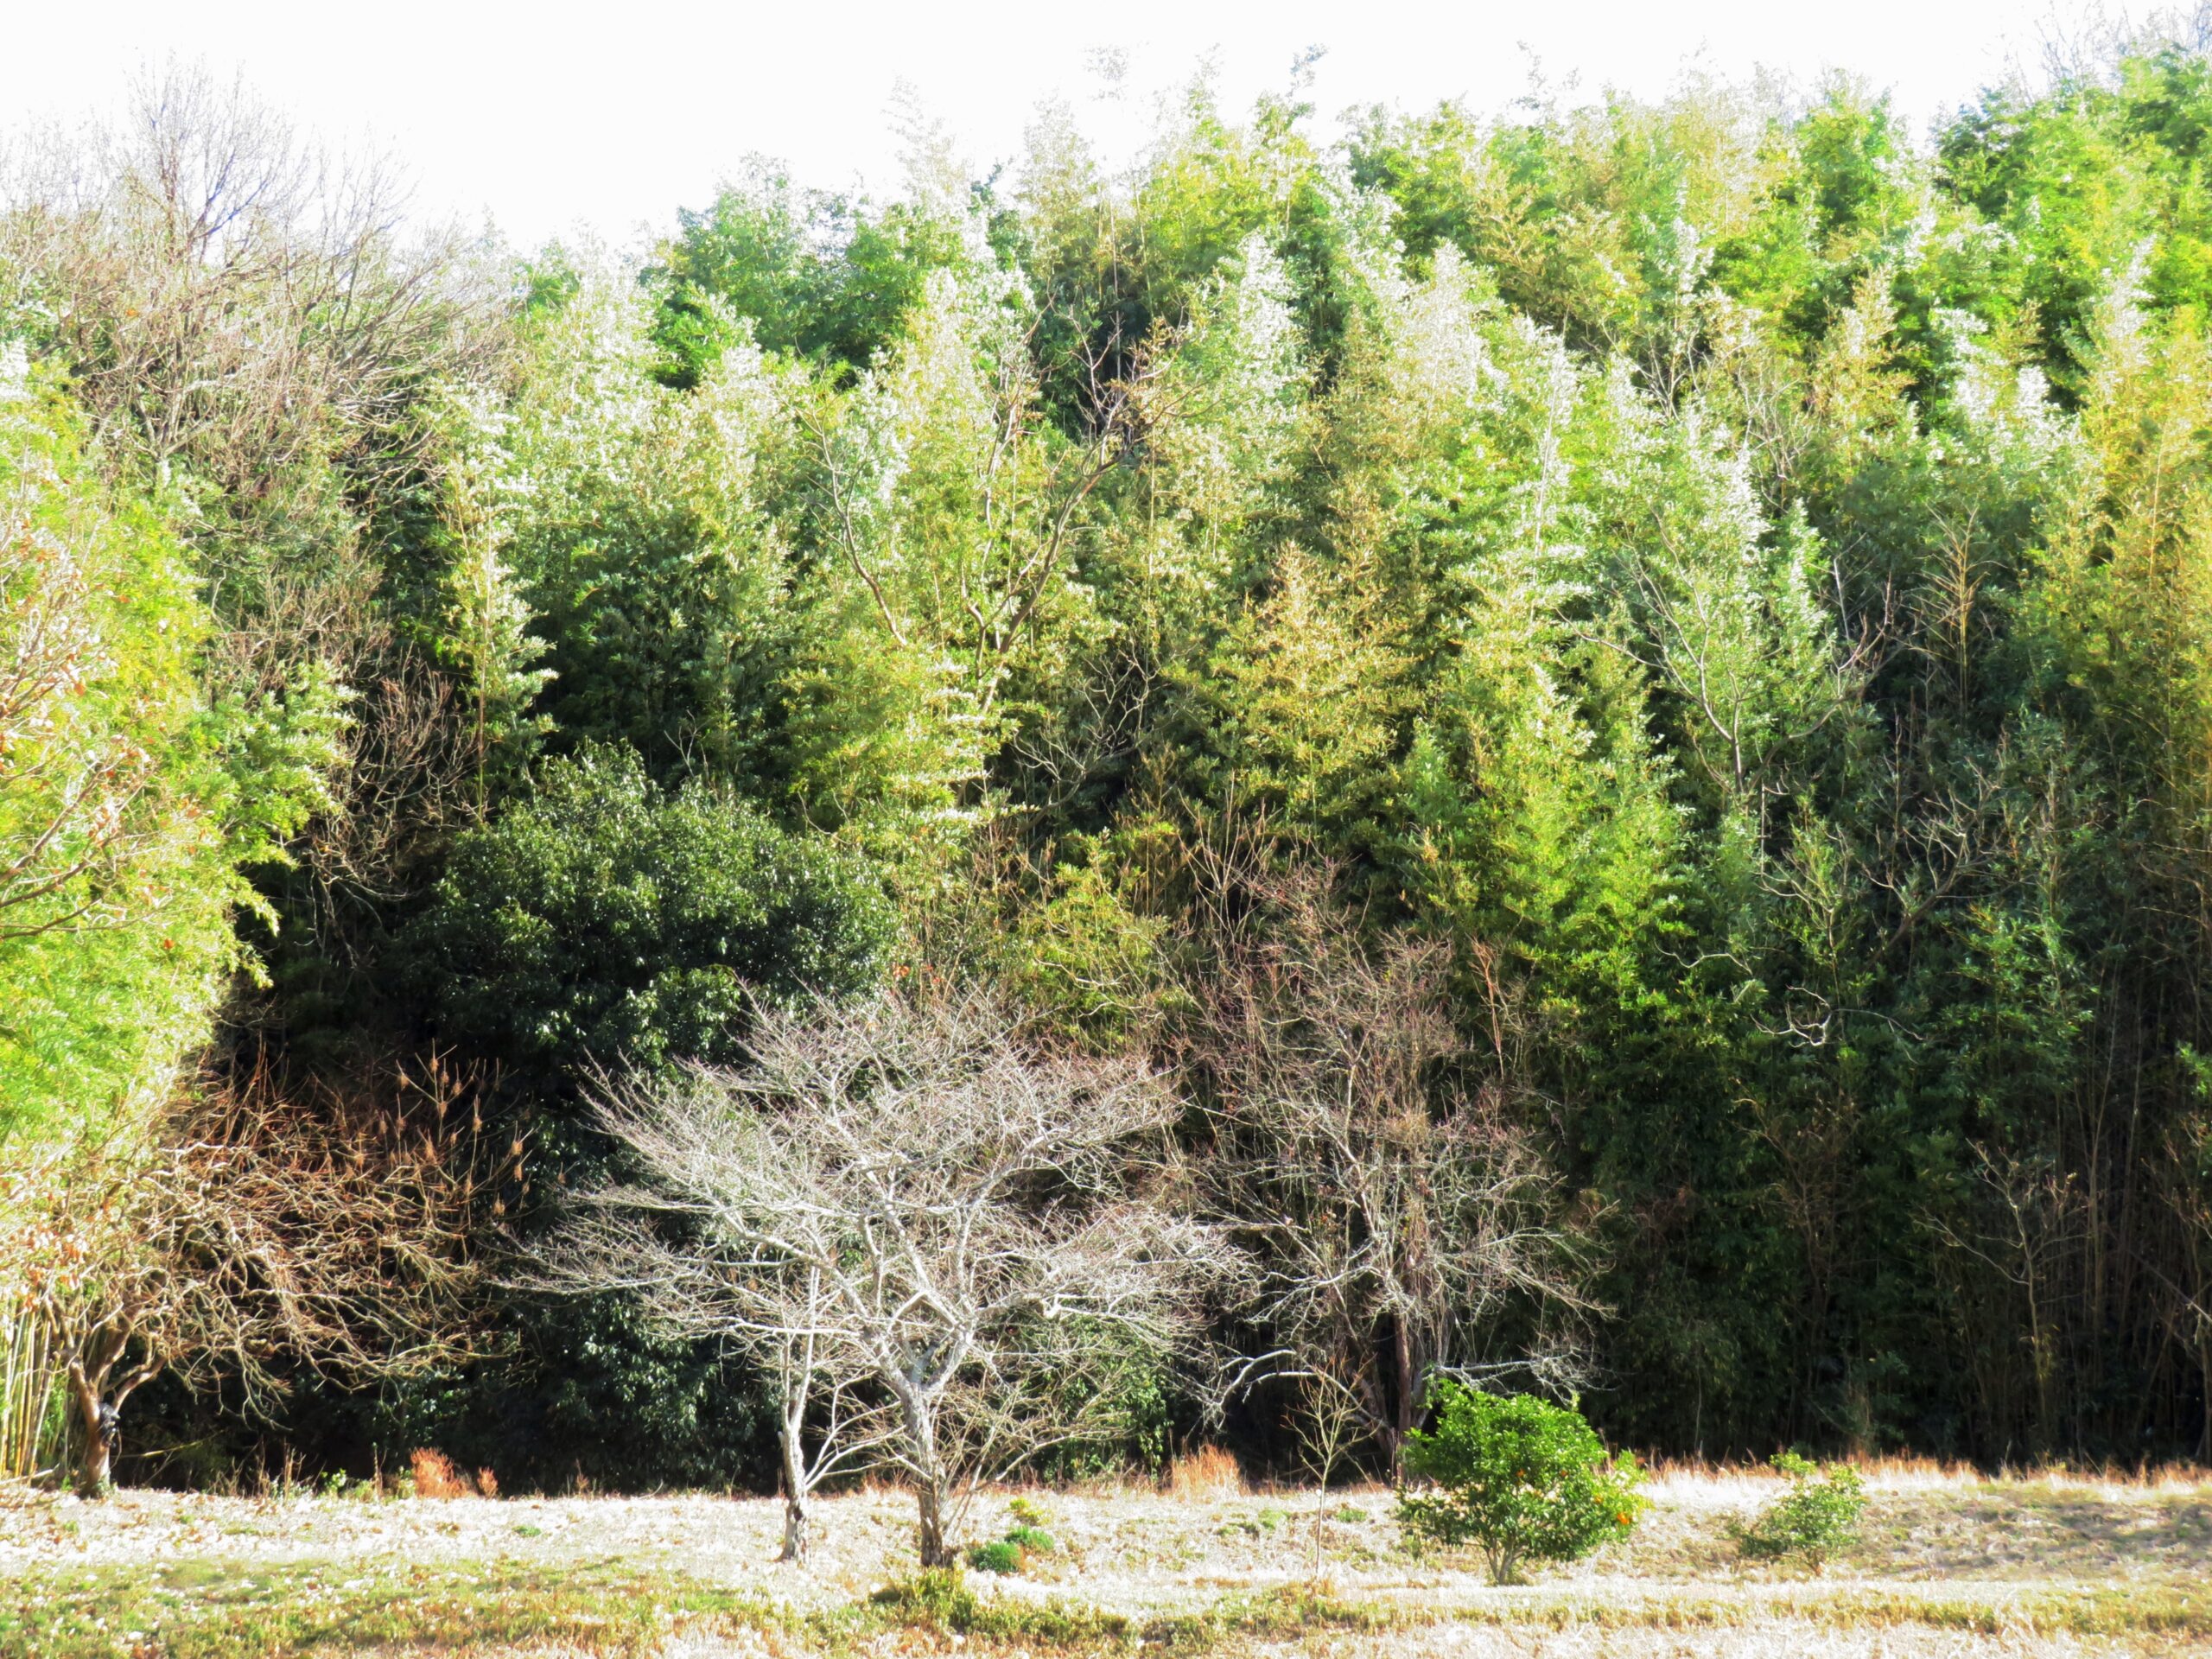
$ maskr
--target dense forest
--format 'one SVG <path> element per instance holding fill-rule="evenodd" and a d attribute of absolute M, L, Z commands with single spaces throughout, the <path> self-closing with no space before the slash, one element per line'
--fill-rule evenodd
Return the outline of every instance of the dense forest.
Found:
<path fill-rule="evenodd" d="M 115 1432 L 130 1478 L 212 1483 L 283 1460 L 358 1473 L 430 1445 L 515 1488 L 769 1483 L 776 1440 L 760 1357 L 662 1320 L 633 1288 L 563 1293 L 509 1266 L 626 1161 L 601 1110 L 608 1092 L 741 1062 L 799 1010 L 991 996 L 1029 1054 L 1143 1071 L 1171 1093 L 1155 1192 L 1236 1242 L 1247 1282 L 1213 1298 L 1214 1364 L 1082 1356 L 1065 1387 L 1120 1402 L 1049 1469 L 1145 1463 L 1204 1437 L 1286 1466 L 1333 1399 L 1354 1460 L 1389 1466 L 1438 1371 L 1570 1395 L 1615 1442 L 1673 1454 L 1899 1448 L 1980 1459 L 2212 1458 L 2212 67 L 2196 35 L 2146 39 L 1979 94 L 1924 137 L 1848 79 L 1796 93 L 1691 79 L 1658 103 L 1539 93 L 1505 112 L 1370 111 L 1333 128 L 1288 88 L 1239 113 L 1194 82 L 1127 171 L 1095 157 L 1066 106 L 1039 107 L 1022 155 L 980 180 L 920 121 L 897 194 L 823 192 L 757 160 L 651 248 L 508 247 L 408 219 L 389 174 L 322 151 L 219 79 L 168 74 L 111 130 L 22 133 L 9 147 L 0 225 L 0 1266 L 8 1467 Z"/>

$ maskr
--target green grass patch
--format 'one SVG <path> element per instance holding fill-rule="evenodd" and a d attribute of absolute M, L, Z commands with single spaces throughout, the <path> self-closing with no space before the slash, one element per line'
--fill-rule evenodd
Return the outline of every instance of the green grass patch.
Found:
<path fill-rule="evenodd" d="M 1139 1618 L 1065 1599 L 979 1596 L 960 1573 L 945 1571 L 920 1573 L 875 1592 L 861 1623 L 849 1623 L 833 1614 L 811 1621 L 818 1635 L 849 1639 L 888 1626 L 956 1635 L 977 1644 L 1042 1648 L 1068 1653 L 1166 1651 L 1182 1656 L 1202 1654 L 1241 1637 L 1294 1638 L 1313 1632 L 1376 1632 L 1437 1622 L 1428 1614 L 1345 1602 L 1304 1586 L 1288 1586 L 1254 1595 L 1228 1597 L 1204 1611 Z"/>
<path fill-rule="evenodd" d="M 878 1629 L 894 1626 L 995 1642 L 1020 1643 L 1081 1651 L 1130 1647 L 1140 1632 L 1135 1623 L 1124 1616 L 1060 1599 L 1034 1600 L 1025 1597 L 985 1598 L 979 1596 L 957 1570 L 926 1571 L 877 1591 L 864 1608 L 819 1617 L 813 1622 L 820 1634 L 839 1634 L 830 1621 Z"/>
<path fill-rule="evenodd" d="M 977 1544 L 966 1552 L 969 1567 L 977 1571 L 998 1574 L 1008 1574 L 1020 1572 L 1024 1561 L 1024 1553 L 1020 1546 L 1010 1541 L 999 1541 Z"/>
<path fill-rule="evenodd" d="M 509 1562 L 378 1569 L 331 1563 L 284 1564 L 188 1560 L 164 1567 L 93 1570 L 26 1579 L 0 1592 L 0 1659 L 276 1659 L 276 1656 L 423 1649 L 450 1655 L 487 1653 L 527 1644 L 559 1644 L 615 1659 L 648 1659 L 679 1629 L 721 1630 L 786 1622 L 778 1609 L 753 1599 L 673 1575 L 643 1573 L 613 1564 L 547 1569 Z"/>

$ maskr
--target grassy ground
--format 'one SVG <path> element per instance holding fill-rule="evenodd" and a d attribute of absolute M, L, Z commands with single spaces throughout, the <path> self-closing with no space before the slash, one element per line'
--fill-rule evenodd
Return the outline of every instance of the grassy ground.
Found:
<path fill-rule="evenodd" d="M 1056 1545 L 1014 1577 L 919 1578 L 913 1573 L 911 1502 L 894 1491 L 855 1493 L 822 1505 L 822 1538 L 805 1571 L 773 1565 L 780 1516 L 773 1503 L 709 1497 L 406 1500 L 350 1497 L 217 1498 L 127 1492 L 99 1505 L 42 1496 L 0 1503 L 0 1659 L 230 1659 L 230 1656 L 453 1654 L 861 1659 L 908 1654 L 1038 1659 L 1047 1655 L 1250 1656 L 1250 1659 L 1488 1659 L 1488 1656 L 2041 1656 L 2212 1653 L 2212 1479 L 2133 1483 L 2061 1478 L 1990 1481 L 1936 1471 L 1876 1470 L 1864 1543 L 1820 1575 L 1742 1564 L 1730 1532 L 1777 1490 L 1764 1475 L 1673 1473 L 1654 1482 L 1655 1507 L 1631 1541 L 1522 1588 L 1491 1588 L 1474 1561 L 1410 1552 L 1397 1535 L 1387 1492 L 1162 1495 L 1138 1490 L 1026 1494 Z M 969 1533 L 995 1537 L 1017 1519 L 1009 1494 L 979 1499 Z"/>

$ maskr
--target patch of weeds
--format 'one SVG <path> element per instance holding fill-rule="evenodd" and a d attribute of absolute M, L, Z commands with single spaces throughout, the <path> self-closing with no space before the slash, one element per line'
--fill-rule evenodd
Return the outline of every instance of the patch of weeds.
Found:
<path fill-rule="evenodd" d="M 1020 1526 L 1043 1528 L 1047 1522 L 1047 1516 L 1041 1506 L 1026 1497 L 1018 1496 L 1008 1501 L 1008 1513 Z"/>
<path fill-rule="evenodd" d="M 883 1611 L 897 1622 L 952 1630 L 964 1629 L 964 1621 L 974 1618 L 981 1605 L 957 1570 L 947 1567 L 925 1570 L 878 1589 L 870 1598 L 870 1605 Z"/>
<path fill-rule="evenodd" d="M 986 1599 L 976 1595 L 956 1569 L 926 1570 L 875 1592 L 868 1605 L 882 1624 L 982 1639 L 1080 1650 L 1129 1647 L 1136 1633 L 1129 1619 L 1122 1615 L 1060 1600 Z"/>
<path fill-rule="evenodd" d="M 1458 1622 L 1569 1629 L 1693 1630 L 1737 1628 L 1779 1619 L 1797 1620 L 1839 1630 L 1880 1629 L 1914 1625 L 1982 1635 L 2000 1635 L 2025 1629 L 2090 1637 L 2123 1637 L 2149 1633 L 2198 1637 L 2212 1635 L 2212 1598 L 2188 1589 L 2133 1589 L 2034 1593 L 2003 1599 L 1853 1592 L 1772 1602 L 1689 1593 L 1630 1599 L 1579 1596 L 1464 1605 L 1450 1616 Z"/>
<path fill-rule="evenodd" d="M 542 1526 L 528 1522 L 520 1522 L 514 1525 L 512 1529 L 516 1535 L 526 1537 L 535 1537 L 543 1535 L 544 1529 Z"/>
<path fill-rule="evenodd" d="M 1285 1510 L 1270 1506 L 1262 1508 L 1252 1514 L 1234 1516 L 1224 1521 L 1217 1529 L 1218 1535 L 1226 1539 L 1239 1536 L 1257 1537 L 1270 1535 L 1281 1529 L 1288 1517 Z"/>
<path fill-rule="evenodd" d="M 1359 1524 L 1366 1522 L 1371 1518 L 1367 1511 L 1357 1506 L 1348 1503 L 1341 1506 L 1334 1511 L 1332 1518 L 1339 1522 L 1348 1524 Z"/>
<path fill-rule="evenodd" d="M 1292 1584 L 1253 1595 L 1229 1598 L 1215 1610 L 1215 1617 L 1234 1634 L 1265 1637 L 1289 1637 L 1308 1630 L 1377 1633 L 1405 1628 L 1411 1623 L 1429 1623 L 1427 1618 L 1369 1604 L 1348 1602 L 1332 1593 L 1307 1586 Z"/>
<path fill-rule="evenodd" d="M 1001 1540 L 980 1543 L 966 1551 L 966 1564 L 975 1571 L 1000 1575 L 1023 1572 L 1033 1558 L 1048 1557 L 1057 1553 L 1058 1544 L 1052 1535 L 1022 1517 L 1037 1514 L 1034 1505 L 1023 1504 L 1017 1515 L 1018 1524 L 1010 1529 Z"/>
<path fill-rule="evenodd" d="M 1290 1586 L 1254 1595 L 1229 1597 L 1205 1611 L 1136 1621 L 1123 1614 L 1069 1601 L 979 1597 L 956 1570 L 921 1573 L 874 1592 L 857 1628 L 850 1613 L 817 1616 L 815 1629 L 827 1649 L 846 1650 L 870 1624 L 957 1636 L 969 1641 L 1077 1654 L 1166 1652 L 1189 1659 L 1250 1637 L 1296 1639 L 1314 1630 L 1373 1633 L 1435 1622 L 1430 1616 L 1349 1603 L 1307 1586 Z"/>
<path fill-rule="evenodd" d="M 1140 1635 L 1146 1650 L 1157 1647 L 1181 1656 L 1197 1655 L 1248 1638 L 1297 1640 L 1313 1631 L 1371 1634 L 1399 1630 L 1437 1622 L 1433 1614 L 1347 1602 L 1330 1592 L 1307 1586 L 1286 1585 L 1264 1592 L 1227 1597 L 1204 1611 L 1166 1617 L 1146 1622 Z"/>
<path fill-rule="evenodd" d="M 644 1575 L 618 1565 L 533 1570 L 512 1562 L 464 1567 L 404 1567 L 365 1576 L 359 1563 L 265 1563 L 188 1560 L 155 1568 L 106 1569 L 25 1580 L 0 1607 L 0 1659 L 228 1659 L 236 1655 L 346 1654 L 421 1649 L 461 1655 L 550 1645 L 607 1659 L 647 1659 L 679 1628 L 718 1631 L 782 1624 L 785 1616 L 767 1605 L 674 1575 Z"/>
<path fill-rule="evenodd" d="M 2040 1629 L 2061 1629 L 2083 1637 L 2149 1632 L 2198 1637 L 2212 1636 L 2212 1595 L 2200 1589 L 2166 1586 L 2120 1589 L 2097 1588 L 2076 1592 L 2050 1592 L 2028 1598 L 2022 1605 L 2024 1613 Z"/>

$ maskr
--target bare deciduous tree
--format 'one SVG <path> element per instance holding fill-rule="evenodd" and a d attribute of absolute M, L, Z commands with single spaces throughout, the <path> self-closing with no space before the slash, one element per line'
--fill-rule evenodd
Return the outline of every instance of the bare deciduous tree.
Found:
<path fill-rule="evenodd" d="M 1194 1340 L 1199 1294 L 1231 1261 L 1217 1235 L 1175 1213 L 1166 1136 L 1175 1105 L 1141 1065 L 1040 1053 L 1020 1040 L 1007 1013 L 988 994 L 944 992 L 761 1013 L 746 1069 L 696 1072 L 673 1087 L 637 1083 L 612 1092 L 600 1123 L 636 1162 L 638 1184 L 599 1192 L 540 1259 L 540 1281 L 574 1290 L 634 1288 L 669 1325 L 744 1341 L 768 1357 L 784 1379 L 790 1527 L 803 1537 L 807 1471 L 842 1465 L 825 1440 L 855 1386 L 871 1391 L 888 1419 L 861 1413 L 859 1433 L 915 1484 L 923 1565 L 947 1564 L 966 1505 L 980 1483 L 1005 1478 L 1049 1446 L 1103 1439 L 1126 1429 L 1128 1402 L 1115 1374 L 1161 1365 Z M 827 1385 L 833 1407 L 813 1454 L 797 1445 L 810 1410 L 798 1391 Z"/>
<path fill-rule="evenodd" d="M 416 417 L 427 388 L 483 365 L 497 295 L 472 276 L 458 237 L 441 232 L 410 246 L 399 232 L 407 190 L 389 162 L 336 157 L 308 143 L 239 80 L 223 83 L 202 69 L 171 64 L 141 79 L 124 118 L 108 128 L 32 134 L 16 142 L 0 178 L 0 306 L 36 308 L 102 440 L 165 478 L 181 467 L 246 502 L 260 499 L 302 458 L 336 452 L 359 464 L 357 482 L 394 483 L 418 461 L 426 434 Z"/>
<path fill-rule="evenodd" d="M 450 1314 L 467 1270 L 461 1256 L 465 1197 L 448 1165 L 442 1096 L 424 1113 L 340 1117 L 301 1110 L 258 1069 L 238 1088 L 209 1091 L 151 1133 L 128 1141 L 55 1149 L 16 1182 L 4 1209 L 4 1261 L 58 1359 L 79 1430 L 78 1485 L 89 1496 L 109 1488 L 121 1413 L 136 1390 L 167 1370 L 200 1384 L 222 1379 L 242 1388 L 250 1404 L 283 1389 L 287 1362 L 348 1381 L 417 1368 L 457 1351 Z"/>
<path fill-rule="evenodd" d="M 1217 1201 L 1262 1261 L 1262 1306 L 1278 1345 L 1272 1373 L 1301 1385 L 1301 1398 L 1332 1408 L 1357 1398 L 1362 1432 L 1395 1470 L 1403 1438 L 1417 1426 L 1428 1378 L 1440 1372 L 1521 1368 L 1557 1382 L 1572 1377 L 1573 1352 L 1556 1319 L 1586 1308 L 1570 1241 L 1557 1220 L 1555 1183 L 1535 1142 L 1513 1117 L 1504 1078 L 1481 1076 L 1450 1017 L 1448 948 L 1398 930 L 1363 944 L 1361 917 L 1343 903 L 1338 873 L 1322 865 L 1270 874 L 1240 851 L 1199 872 L 1211 888 L 1205 976 L 1190 988 L 1203 1014 L 1190 1054 L 1215 1109 Z M 1485 1344 L 1497 1319 L 1515 1308 L 1532 1315 L 1528 1329 L 1554 1328 L 1539 1352 L 1502 1354 Z"/>

